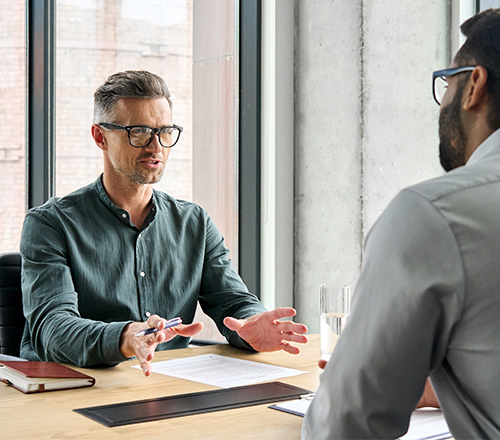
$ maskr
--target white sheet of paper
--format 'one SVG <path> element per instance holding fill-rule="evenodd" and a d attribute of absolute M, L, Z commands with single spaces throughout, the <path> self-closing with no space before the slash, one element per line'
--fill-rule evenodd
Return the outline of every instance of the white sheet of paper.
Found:
<path fill-rule="evenodd" d="M 152 363 L 153 372 L 224 388 L 247 385 L 307 373 L 304 371 L 281 367 L 272 365 L 213 354 L 206 354 L 190 357 Z M 140 368 L 138 365 L 133 368 Z"/>
<path fill-rule="evenodd" d="M 286 412 L 303 417 L 307 411 L 310 404 L 310 400 L 304 399 L 296 399 L 294 400 L 286 401 L 274 404 L 268 407 Z"/>

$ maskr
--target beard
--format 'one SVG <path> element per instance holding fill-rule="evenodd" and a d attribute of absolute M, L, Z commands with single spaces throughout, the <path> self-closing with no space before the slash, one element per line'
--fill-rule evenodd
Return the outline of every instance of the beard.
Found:
<path fill-rule="evenodd" d="M 131 182 L 141 185 L 147 185 L 157 183 L 162 179 L 165 169 L 165 165 L 155 170 L 149 170 L 141 168 L 138 164 L 132 167 L 128 164 L 117 161 L 112 164 L 114 171 L 126 178 Z"/>
<path fill-rule="evenodd" d="M 446 172 L 465 165 L 466 161 L 466 150 L 467 138 L 463 126 L 461 116 L 461 100 L 463 87 L 459 87 L 451 103 L 441 109 L 439 119 L 439 136 L 440 140 L 439 149 L 440 164 Z"/>
<path fill-rule="evenodd" d="M 141 170 L 135 169 L 129 174 L 129 178 L 135 183 L 140 184 L 151 184 L 158 183 L 162 179 L 164 172 L 164 167 L 154 172 L 145 172 Z"/>

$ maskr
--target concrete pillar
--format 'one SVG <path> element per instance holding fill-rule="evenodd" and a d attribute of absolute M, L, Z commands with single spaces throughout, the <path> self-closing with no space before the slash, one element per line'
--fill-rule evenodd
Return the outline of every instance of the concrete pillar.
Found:
<path fill-rule="evenodd" d="M 326 282 L 351 283 L 355 286 L 362 265 L 362 248 L 367 232 L 390 201 L 401 188 L 440 174 L 437 129 L 438 107 L 431 97 L 431 71 L 447 67 L 449 60 L 449 4 L 441 0 L 404 1 L 388 0 L 362 0 L 354 1 L 296 0 L 296 15 L 295 56 L 295 217 L 294 298 L 299 320 L 309 325 L 312 332 L 319 331 L 319 284 Z"/>

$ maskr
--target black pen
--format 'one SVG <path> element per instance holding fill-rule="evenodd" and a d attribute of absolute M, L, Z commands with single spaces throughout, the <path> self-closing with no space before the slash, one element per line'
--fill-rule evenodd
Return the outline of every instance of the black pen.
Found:
<path fill-rule="evenodd" d="M 178 325 L 182 323 L 182 319 L 179 317 L 178 317 L 168 320 L 165 326 L 162 330 L 160 330 L 154 327 L 143 330 L 135 334 L 135 336 L 142 336 L 147 335 L 158 332 L 158 331 L 162 331 L 168 328 L 170 328 Z"/>

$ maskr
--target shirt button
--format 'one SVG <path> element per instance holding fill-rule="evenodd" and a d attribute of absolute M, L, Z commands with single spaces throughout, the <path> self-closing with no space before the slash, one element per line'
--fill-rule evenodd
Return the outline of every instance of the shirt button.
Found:
<path fill-rule="evenodd" d="M 142 234 L 139 234 L 138 237 L 140 240 L 142 238 Z"/>
<path fill-rule="evenodd" d="M 149 312 L 147 312 L 145 313 L 146 317 L 150 317 L 151 315 L 151 313 Z"/>
<path fill-rule="evenodd" d="M 140 276 L 143 277 L 145 277 L 145 272 L 141 271 L 143 272 L 140 272 Z"/>
<path fill-rule="evenodd" d="M 122 216 L 125 220 L 127 218 L 127 214 L 123 213 L 122 212 Z"/>

